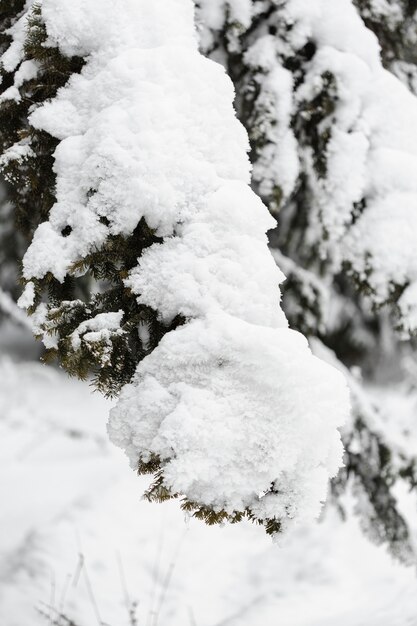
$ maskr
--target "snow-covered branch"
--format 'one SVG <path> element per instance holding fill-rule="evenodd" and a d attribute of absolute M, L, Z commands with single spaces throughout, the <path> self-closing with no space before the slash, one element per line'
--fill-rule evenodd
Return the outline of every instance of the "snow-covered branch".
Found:
<path fill-rule="evenodd" d="M 284 279 L 268 250 L 266 232 L 276 224 L 250 187 L 247 135 L 233 113 L 233 86 L 221 67 L 199 54 L 194 27 L 193 4 L 188 0 L 72 0 L 43 0 L 42 14 L 50 46 L 56 46 L 62 55 L 84 57 L 85 65 L 53 98 L 32 112 L 30 125 L 60 140 L 55 153 L 56 201 L 47 220 L 39 226 L 24 260 L 24 274 L 36 306 L 39 290 L 95 269 L 117 250 L 117 262 L 110 268 L 114 281 L 123 280 L 118 298 L 128 292 L 139 310 L 137 319 L 129 317 L 132 308 L 123 308 L 101 295 L 100 332 L 89 333 L 89 360 L 92 356 L 91 342 L 105 345 L 107 362 L 112 363 L 112 340 L 124 340 L 114 327 L 115 312 L 121 310 L 120 323 L 124 330 L 138 326 L 141 315 L 154 311 L 163 337 L 142 351 L 133 380 L 125 386 L 108 424 L 111 440 L 126 450 L 133 467 L 156 475 L 149 495 L 155 499 L 183 495 L 185 507 L 210 522 L 247 517 L 261 521 L 271 535 L 286 528 L 291 521 L 317 517 L 326 495 L 329 477 L 337 473 L 343 453 L 337 428 L 348 414 L 348 391 L 341 374 L 312 355 L 304 337 L 289 329 L 280 305 L 279 283 Z M 71 354 L 74 337 L 97 327 L 97 312 L 66 299 L 57 347 Z M 145 232 L 152 238 L 128 260 L 127 249 L 115 245 Z M 75 309 L 84 315 L 78 333 L 69 323 Z M 45 319 L 49 332 L 60 313 L 55 307 Z M 113 373 L 124 368 L 120 358 Z M 106 318 L 113 324 L 106 333 Z"/>

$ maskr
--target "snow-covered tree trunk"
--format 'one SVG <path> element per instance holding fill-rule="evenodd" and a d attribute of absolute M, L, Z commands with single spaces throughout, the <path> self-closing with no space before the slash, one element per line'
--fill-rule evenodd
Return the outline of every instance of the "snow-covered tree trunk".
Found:
<path fill-rule="evenodd" d="M 279 283 L 284 279 L 268 250 L 266 232 L 275 226 L 274 220 L 251 189 L 247 135 L 233 113 L 233 86 L 221 67 L 199 54 L 191 0 L 45 0 L 35 8 L 38 32 L 31 31 L 35 63 L 40 52 L 81 60 L 78 69 L 51 99 L 30 108 L 28 126 L 49 142 L 56 141 L 53 168 L 56 179 L 56 197 L 46 220 L 39 225 L 24 260 L 25 291 L 21 303 L 33 310 L 39 331 L 70 372 L 83 376 L 92 368 L 96 370 L 98 386 L 108 394 L 122 388 L 120 399 L 109 420 L 110 438 L 126 450 L 133 467 L 156 476 L 148 494 L 151 499 L 182 497 L 182 506 L 207 522 L 238 521 L 246 516 L 263 524 L 270 535 L 283 530 L 293 521 L 317 517 L 326 495 L 329 476 L 334 476 L 340 466 L 342 451 L 338 429 L 348 414 L 348 390 L 340 372 L 313 356 L 304 337 L 289 329 L 280 305 Z M 97 279 L 97 291 L 87 300 L 76 298 L 78 281 L 87 274 Z M 46 33 L 40 46 L 36 35 Z M 37 145 L 29 144 L 36 156 Z"/>

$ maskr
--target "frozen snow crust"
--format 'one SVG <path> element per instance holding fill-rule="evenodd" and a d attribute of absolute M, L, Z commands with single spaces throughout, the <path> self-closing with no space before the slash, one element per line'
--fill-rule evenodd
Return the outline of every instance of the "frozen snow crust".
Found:
<path fill-rule="evenodd" d="M 165 335 L 156 349 L 141 362 L 131 383 L 124 388 L 108 422 L 111 440 L 126 451 L 133 467 L 158 461 L 158 478 L 170 493 L 183 495 L 188 502 L 231 514 L 245 511 L 262 522 L 277 519 L 282 530 L 292 520 L 316 518 L 324 501 L 329 477 L 335 475 L 342 461 L 342 448 L 337 427 L 342 424 L 349 410 L 347 386 L 341 374 L 312 355 L 304 337 L 290 330 L 279 304 L 279 283 L 284 279 L 268 250 L 265 232 L 276 224 L 265 207 L 249 187 L 250 175 L 247 135 L 233 113 L 233 86 L 220 66 L 202 57 L 197 49 L 191 0 L 43 0 L 42 11 L 51 45 L 57 45 L 63 54 L 84 56 L 87 60 L 81 74 L 74 76 L 56 98 L 33 112 L 30 123 L 61 140 L 55 155 L 58 197 L 48 220 L 39 227 L 24 262 L 24 276 L 29 280 L 51 273 L 61 282 L 77 261 L 103 244 L 109 235 L 131 233 L 142 218 L 164 241 L 147 248 L 125 282 L 141 303 L 156 310 L 162 322 L 169 324 L 177 314 L 185 318 L 185 324 Z M 106 316 L 100 316 L 99 324 L 87 325 L 97 333 L 106 333 Z M 117 315 L 107 318 L 112 332 Z M 72 230 L 65 238 L 61 232 L 68 224 Z"/>
<path fill-rule="evenodd" d="M 390 302 L 397 305 L 403 331 L 414 333 L 417 328 L 417 256 L 415 252 L 417 227 L 417 98 L 399 79 L 383 68 L 377 39 L 362 21 L 352 0 L 292 0 L 259 2 L 252 0 L 199 0 L 202 46 L 209 51 L 227 16 L 229 23 L 227 48 L 239 50 L 239 36 L 256 22 L 256 15 L 271 9 L 271 17 L 264 21 L 272 26 L 282 24 L 277 36 L 259 32 L 257 37 L 245 39 L 244 63 L 254 73 L 261 116 L 259 123 L 265 141 L 254 165 L 254 179 L 263 197 L 270 198 L 276 184 L 287 201 L 297 188 L 300 173 L 307 175 L 311 196 L 306 242 L 318 246 L 337 274 L 345 264 L 377 306 Z M 294 119 L 302 124 L 310 103 L 324 92 L 332 109 L 317 125 L 316 131 L 323 137 L 330 134 L 325 149 L 325 172 L 317 173 L 311 133 L 305 146 L 294 133 Z M 296 82 L 295 73 L 287 69 L 289 58 L 303 59 L 301 51 L 310 44 L 312 58 L 302 60 L 302 78 Z M 388 10 L 388 3 L 381 3 L 381 10 Z M 326 85 L 330 75 L 334 83 Z"/>

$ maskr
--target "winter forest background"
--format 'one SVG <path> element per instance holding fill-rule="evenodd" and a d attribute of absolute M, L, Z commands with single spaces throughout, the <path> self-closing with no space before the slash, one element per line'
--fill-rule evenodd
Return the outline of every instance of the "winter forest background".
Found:
<path fill-rule="evenodd" d="M 6 626 L 270 626 L 417 626 L 417 3 L 413 0 L 13 0 L 0 0 L 0 589 L 0 624 Z"/>

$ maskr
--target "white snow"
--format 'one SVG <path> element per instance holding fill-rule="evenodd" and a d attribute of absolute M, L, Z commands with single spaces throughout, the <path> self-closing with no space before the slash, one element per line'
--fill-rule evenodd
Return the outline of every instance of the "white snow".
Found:
<path fill-rule="evenodd" d="M 140 363 L 133 383 L 125 387 L 109 421 L 111 439 L 128 452 L 132 467 L 154 454 L 161 459 L 165 485 L 196 503 L 231 512 L 248 508 L 261 519 L 279 517 L 285 529 L 293 521 L 316 518 L 326 496 L 328 481 L 341 464 L 342 449 L 337 428 L 348 415 L 348 390 L 341 374 L 312 356 L 305 338 L 289 330 L 280 305 L 279 283 L 284 279 L 268 250 L 265 232 L 276 224 L 265 207 L 249 188 L 248 139 L 233 111 L 233 86 L 221 67 L 199 54 L 194 29 L 193 5 L 190 0 L 73 0 L 43 0 L 42 9 L 50 44 L 57 44 L 63 53 L 84 55 L 88 63 L 52 100 L 32 112 L 30 122 L 61 140 L 56 152 L 57 200 L 48 221 L 40 225 L 24 260 L 25 279 L 41 278 L 49 271 L 61 282 L 74 263 L 102 244 L 110 234 L 130 235 L 142 217 L 164 242 L 147 248 L 125 282 L 141 303 L 154 308 L 164 324 L 181 314 L 186 324 L 166 334 L 156 349 Z M 72 230 L 64 236 L 61 231 L 69 225 Z M 81 329 L 94 331 L 87 321 Z M 100 321 L 101 338 L 106 331 Z M 80 329 L 72 336 L 76 344 Z M 109 225 L 99 222 L 105 216 Z"/>
<path fill-rule="evenodd" d="M 87 386 L 51 369 L 32 363 L 13 364 L 3 359 L 0 366 L 0 496 L 2 504 L 0 511 L 0 619 L 2 626 L 42 626 L 49 622 L 38 613 L 39 608 L 51 616 L 61 611 L 79 626 L 98 624 L 97 610 L 101 621 L 112 626 L 129 625 L 128 607 L 136 600 L 138 624 L 218 626 L 275 626 L 277 621 L 285 626 L 412 626 L 417 623 L 417 584 L 414 568 L 405 568 L 392 561 L 383 547 L 376 548 L 365 539 L 352 516 L 343 524 L 333 512 L 327 511 L 323 522 L 313 527 L 299 529 L 284 548 L 274 545 L 252 524 L 209 528 L 194 520 L 185 520 L 175 503 L 152 506 L 139 498 L 145 481 L 126 471 L 123 455 L 108 443 L 104 422 L 110 405 L 97 394 L 90 394 Z M 398 409 L 398 398 L 388 394 L 382 401 Z M 415 411 L 412 402 L 406 411 L 411 424 Z"/>
<path fill-rule="evenodd" d="M 122 310 L 112 313 L 105 313 L 99 314 L 92 318 L 81 323 L 72 334 L 71 337 L 73 347 L 76 351 L 80 348 L 82 340 L 87 342 L 108 341 L 110 332 L 116 332 L 121 333 L 122 331 L 120 327 L 123 316 L 123 311 Z"/>
<path fill-rule="evenodd" d="M 273 517 L 307 519 L 318 515 L 321 502 L 326 498 L 327 476 L 336 474 L 340 461 L 341 447 L 336 427 L 343 420 L 345 397 L 341 392 L 339 403 L 334 393 L 329 395 L 328 388 L 337 393 L 340 383 L 338 375 L 321 361 L 308 355 L 306 341 L 300 334 L 283 329 L 262 329 L 226 315 L 195 321 L 164 337 L 159 346 L 139 367 L 133 384 L 125 388 L 110 420 L 110 439 L 128 451 L 133 469 L 139 456 L 146 459 L 151 451 L 167 461 L 164 471 L 166 482 L 175 492 L 184 493 L 192 500 L 232 512 L 250 506 L 260 519 Z M 268 491 L 272 480 L 278 493 L 261 496 Z M 334 426 L 333 437 L 329 437 L 330 422 Z"/>
<path fill-rule="evenodd" d="M 253 0 L 213 0 L 210 2 L 198 2 L 199 10 L 199 17 L 203 25 L 209 24 L 216 30 L 222 28 L 224 19 L 225 11 L 230 17 L 230 23 L 237 25 L 237 34 L 241 28 L 244 30 L 250 25 L 252 16 L 256 13 L 256 8 L 253 4 Z M 212 41 L 210 35 L 210 31 L 204 28 L 201 33 L 206 39 L 206 47 L 210 48 Z M 234 39 L 229 32 L 229 40 Z"/>
<path fill-rule="evenodd" d="M 30 308 L 34 303 L 35 293 L 34 284 L 30 281 L 25 287 L 18 301 L 18 306 L 24 309 Z"/>
<path fill-rule="evenodd" d="M 11 317 L 15 321 L 20 325 L 31 328 L 31 322 L 27 315 L 18 307 L 13 299 L 10 294 L 5 291 L 0 287 L 0 311 Z"/>
<path fill-rule="evenodd" d="M 17 102 L 21 102 L 21 97 L 19 89 L 25 82 L 33 79 L 36 77 L 38 70 L 38 65 L 35 61 L 27 60 L 21 63 L 14 75 L 14 84 L 3 92 L 0 97 L 0 102 L 7 100 L 14 100 Z"/>
<path fill-rule="evenodd" d="M 288 198 L 291 194 L 297 181 L 300 171 L 300 165 L 296 139 L 291 128 L 291 120 L 293 112 L 293 77 L 291 72 L 276 64 L 276 38 L 269 35 L 262 37 L 251 46 L 245 55 L 245 63 L 254 70 L 260 70 L 260 75 L 255 71 L 254 80 L 259 83 L 260 93 L 258 99 L 258 132 L 268 142 L 261 151 L 253 167 L 253 180 L 259 187 L 259 193 L 264 197 L 271 197 L 277 184 L 281 188 L 284 198 Z"/>
<path fill-rule="evenodd" d="M 305 236 L 310 245 L 319 245 L 323 257 L 328 257 L 331 271 L 338 273 L 343 262 L 349 262 L 353 272 L 369 285 L 373 302 L 378 305 L 389 301 L 396 287 L 408 288 L 398 303 L 404 331 L 414 332 L 417 321 L 417 259 L 415 252 L 417 233 L 417 192 L 415 171 L 417 167 L 417 98 L 400 80 L 383 68 L 377 38 L 364 25 L 352 0 L 287 0 L 278 5 L 268 23 L 281 25 L 277 35 L 272 36 L 264 29 L 248 38 L 245 62 L 259 91 L 257 102 L 260 132 L 266 140 L 254 166 L 254 179 L 261 194 L 270 200 L 274 210 L 273 189 L 278 185 L 286 201 L 297 186 L 299 171 L 308 173 L 308 184 L 312 194 L 309 210 L 309 225 Z M 299 115 L 301 104 L 311 102 L 321 91 L 325 72 L 333 74 L 336 88 L 335 109 L 321 125 L 319 131 L 332 131 L 326 151 L 327 169 L 324 177 L 318 177 L 314 168 L 311 146 L 296 145 L 291 124 L 293 117 Z M 210 50 L 227 17 L 229 33 L 235 21 L 247 29 L 247 15 L 251 13 L 246 3 L 231 19 L 226 10 L 227 2 L 216 3 L 216 11 L 211 9 L 211 0 L 201 0 L 199 14 L 202 48 Z M 308 42 L 317 46 L 313 58 L 304 64 L 305 75 L 300 85 L 294 88 L 291 74 L 284 67 L 285 61 L 298 53 Z M 372 4 L 372 10 L 385 16 L 394 26 L 399 17 L 399 9 L 394 3 L 376 0 Z M 357 205 L 363 198 L 367 204 L 358 216 Z M 252 16 L 259 3 L 252 1 Z M 285 29 L 284 24 L 292 24 L 291 30 Z"/>
<path fill-rule="evenodd" d="M 22 62 L 23 58 L 23 48 L 27 30 L 27 13 L 33 4 L 33 0 L 26 0 L 24 11 L 21 15 L 17 16 L 18 18 L 8 31 L 8 33 L 12 38 L 11 44 L 1 57 L 1 62 L 6 72 L 12 72 L 16 70 Z"/>
<path fill-rule="evenodd" d="M 277 626 L 416 626 L 416 573 L 393 562 L 383 549 L 367 543 L 351 513 L 344 525 L 331 508 L 320 525 L 300 524 L 318 516 L 330 476 L 336 473 L 341 461 L 340 427 L 347 414 L 347 388 L 338 372 L 311 354 L 305 338 L 289 329 L 279 305 L 279 284 L 284 277 L 267 252 L 265 232 L 275 223 L 248 187 L 247 138 L 232 114 L 232 87 L 219 67 L 201 58 L 196 51 L 191 2 L 184 0 L 42 0 L 51 45 L 58 44 L 64 53 L 87 55 L 88 64 L 53 101 L 33 113 L 32 121 L 61 140 L 56 156 L 58 199 L 49 221 L 41 226 L 26 260 L 26 278 L 41 277 L 49 270 L 62 281 L 74 262 L 103 242 L 109 234 L 129 234 L 142 216 L 165 241 L 146 250 L 126 282 L 142 303 L 156 309 L 165 324 L 180 313 L 186 324 L 166 334 L 156 350 L 144 359 L 111 415 L 109 429 L 112 439 L 127 452 L 132 466 L 154 454 L 161 456 L 166 484 L 201 503 L 231 511 L 249 506 L 258 517 L 281 517 L 284 527 L 299 523 L 279 549 L 251 524 L 211 528 L 184 517 L 175 502 L 157 506 L 139 500 L 147 481 L 127 472 L 123 456 L 109 444 L 104 422 L 110 405 L 84 385 L 42 366 L 0 359 L 0 622 L 3 626 L 42 625 L 64 614 L 77 625 L 135 623 L 129 611 L 138 615 L 138 623 L 154 626 Z M 411 129 L 386 125 L 389 107 L 401 109 L 410 128 L 416 128 L 413 97 L 381 69 L 375 39 L 366 32 L 346 0 L 288 0 L 286 8 L 295 22 L 293 45 L 303 45 L 311 36 L 321 45 L 302 89 L 294 95 L 290 73 L 274 63 L 271 38 L 261 41 L 250 62 L 267 72 L 263 104 L 279 110 L 279 125 L 266 121 L 270 144 L 253 172 L 262 193 L 270 194 L 277 180 L 289 197 L 307 153 L 299 153 L 289 124 L 298 98 L 313 96 L 320 87 L 320 72 L 331 67 L 340 89 L 326 185 L 317 180 L 317 218 L 330 232 L 329 243 L 372 283 L 378 304 L 388 297 L 392 280 L 410 284 L 399 302 L 408 331 L 417 328 L 416 218 L 415 137 Z M 375 427 L 386 431 L 395 456 L 415 455 L 416 390 L 374 388 L 370 394 L 385 411 L 375 414 Z M 202 7 L 211 26 L 219 29 L 226 6 L 237 29 L 247 27 L 256 8 L 252 0 L 209 0 Z M 112 333 L 121 332 L 122 310 L 84 321 L 72 335 L 74 350 L 84 341 L 107 341 Z M 4 58 L 10 71 L 20 66 L 24 19 L 13 28 L 15 40 Z M 350 207 L 365 194 L 370 201 L 352 229 L 349 223 Z M 22 66 L 9 96 L 19 98 L 19 86 L 33 75 L 34 66 Z M 415 526 L 415 496 L 403 493 L 402 502 Z M 328 294 L 323 282 L 309 278 L 304 292 Z M 21 306 L 33 305 L 34 283 L 27 283 Z M 17 144 L 5 158 L 25 158 L 25 144 Z M 46 305 L 42 302 L 34 317 L 36 329 L 45 318 Z M 275 251 L 274 257 L 284 272 L 293 263 Z M 12 302 L 0 289 L 0 306 L 11 310 Z M 373 0 L 384 11 L 390 10 L 387 0 Z M 56 345 L 57 336 L 45 337 L 46 346 Z M 275 178 L 267 165 L 284 170 Z M 60 233 L 68 224 L 73 229 L 67 238 Z M 326 351 L 315 341 L 315 354 Z M 147 341 L 147 327 L 137 329 Z M 312 219 L 312 237 L 319 225 Z"/>

